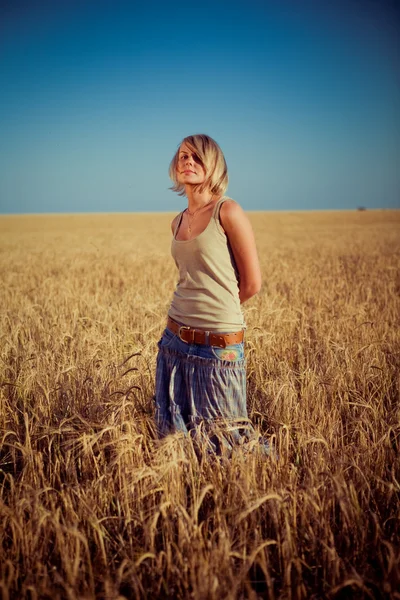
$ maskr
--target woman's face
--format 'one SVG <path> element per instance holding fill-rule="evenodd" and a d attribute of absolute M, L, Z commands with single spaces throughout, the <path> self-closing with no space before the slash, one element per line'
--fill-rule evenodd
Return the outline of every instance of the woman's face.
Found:
<path fill-rule="evenodd" d="M 179 156 L 176 170 L 177 172 L 177 178 L 179 183 L 196 185 L 204 182 L 206 175 L 205 171 L 197 155 L 190 147 L 183 143 L 180 147 L 179 152 Z"/>

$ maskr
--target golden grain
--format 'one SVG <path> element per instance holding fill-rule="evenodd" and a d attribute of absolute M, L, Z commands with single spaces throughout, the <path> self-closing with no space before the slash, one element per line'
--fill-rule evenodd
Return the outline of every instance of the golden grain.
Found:
<path fill-rule="evenodd" d="M 279 598 L 400 598 L 400 403 L 400 213 L 394 210 L 320 213 L 251 213 L 263 274 L 263 291 L 245 306 L 247 323 L 248 393 L 249 415 L 263 434 L 270 437 L 279 457 L 275 460 L 238 448 L 230 459 L 213 459 L 181 434 L 158 441 L 152 421 L 156 343 L 161 334 L 177 273 L 169 252 L 171 215 L 101 215 L 5 216 L 0 218 L 0 594 L 1 598 L 109 598 L 189 598 L 200 600 Z"/>

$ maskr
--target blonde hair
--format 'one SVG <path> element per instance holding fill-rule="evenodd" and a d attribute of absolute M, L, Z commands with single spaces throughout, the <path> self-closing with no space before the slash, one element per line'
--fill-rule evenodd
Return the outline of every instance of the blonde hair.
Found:
<path fill-rule="evenodd" d="M 176 192 L 181 196 L 185 195 L 185 185 L 179 182 L 177 178 L 177 169 L 180 147 L 184 143 L 196 154 L 206 174 L 205 181 L 201 184 L 195 185 L 194 188 L 203 191 L 209 187 L 212 194 L 224 195 L 227 188 L 228 184 L 228 174 L 227 167 L 223 152 L 217 143 L 210 136 L 203 134 L 196 134 L 184 138 L 180 144 L 169 166 L 169 175 L 174 184 L 170 189 Z"/>

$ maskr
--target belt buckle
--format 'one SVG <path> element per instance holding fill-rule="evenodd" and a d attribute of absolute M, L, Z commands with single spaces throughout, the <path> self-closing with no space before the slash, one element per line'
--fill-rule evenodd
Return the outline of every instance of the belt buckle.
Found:
<path fill-rule="evenodd" d="M 189 342 L 185 340 L 181 337 L 181 329 L 190 331 L 191 328 L 188 326 L 181 325 L 180 327 L 179 325 L 178 335 L 181 341 L 183 341 L 185 343 L 189 344 Z"/>

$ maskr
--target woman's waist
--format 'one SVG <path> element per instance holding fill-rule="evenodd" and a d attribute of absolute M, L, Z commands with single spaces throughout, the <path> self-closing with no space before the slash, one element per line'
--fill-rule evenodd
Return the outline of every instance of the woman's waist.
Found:
<path fill-rule="evenodd" d="M 167 324 L 167 328 L 176 335 L 178 335 L 183 342 L 202 345 L 209 345 L 224 348 L 231 345 L 244 343 L 245 326 L 239 330 L 222 332 L 216 331 L 212 331 L 186 325 L 173 319 L 168 314 Z"/>
<path fill-rule="evenodd" d="M 240 305 L 233 310 L 224 310 L 220 307 L 218 311 L 212 310 L 207 310 L 206 306 L 195 306 L 190 303 L 173 301 L 168 312 L 168 316 L 178 323 L 182 325 L 207 331 L 217 332 L 215 333 L 236 332 L 242 330 L 245 326 L 244 318 L 240 309 Z"/>

